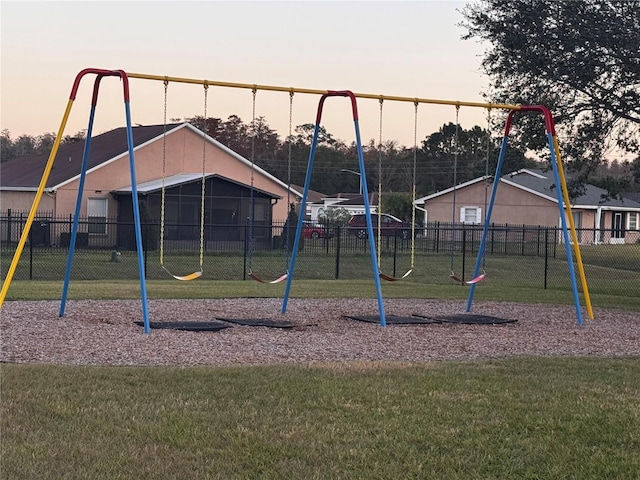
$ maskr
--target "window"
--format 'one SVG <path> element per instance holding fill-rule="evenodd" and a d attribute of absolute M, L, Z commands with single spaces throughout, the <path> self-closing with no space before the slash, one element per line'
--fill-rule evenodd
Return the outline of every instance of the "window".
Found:
<path fill-rule="evenodd" d="M 576 234 L 578 238 L 578 242 L 582 244 L 582 236 L 583 232 L 582 228 L 583 216 L 583 212 L 581 211 L 572 211 L 572 213 L 573 223 L 576 230 Z"/>
<path fill-rule="evenodd" d="M 582 211 L 572 211 L 573 222 L 576 229 L 582 229 L 583 213 Z"/>
<path fill-rule="evenodd" d="M 628 230 L 637 230 L 639 229 L 639 225 L 638 218 L 639 214 L 631 212 L 628 216 Z"/>
<path fill-rule="evenodd" d="M 481 207 L 461 207 L 460 212 L 460 222 L 467 224 L 474 224 L 481 223 L 482 219 L 481 218 Z"/>
<path fill-rule="evenodd" d="M 99 198 L 95 199 L 89 198 L 87 205 L 88 229 L 88 234 L 96 234 L 103 235 L 107 233 L 106 229 L 107 209 L 108 204 L 106 198 Z"/>

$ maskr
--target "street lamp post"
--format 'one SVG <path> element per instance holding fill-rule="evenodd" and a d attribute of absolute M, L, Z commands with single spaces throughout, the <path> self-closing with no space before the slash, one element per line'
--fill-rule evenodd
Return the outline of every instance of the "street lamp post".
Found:
<path fill-rule="evenodd" d="M 361 196 L 363 192 L 362 189 L 362 184 L 361 173 L 352 170 L 346 169 L 341 169 L 341 172 L 350 173 L 358 176 L 359 178 L 359 193 Z"/>

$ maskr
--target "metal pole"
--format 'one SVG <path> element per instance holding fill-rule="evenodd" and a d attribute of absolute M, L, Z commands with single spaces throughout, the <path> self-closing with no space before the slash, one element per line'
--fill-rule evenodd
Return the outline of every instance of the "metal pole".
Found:
<path fill-rule="evenodd" d="M 325 95 L 334 92 L 330 90 L 325 90 L 301 88 L 229 82 L 204 79 L 198 79 L 137 73 L 127 73 L 128 78 L 140 79 L 167 82 L 183 83 L 253 90 L 260 90 L 317 95 Z M 465 101 L 436 99 L 425 98 L 350 92 L 354 98 L 374 99 L 380 101 L 391 101 L 443 105 L 447 105 L 510 110 L 518 110 L 523 107 L 518 104 L 489 103 Z"/>

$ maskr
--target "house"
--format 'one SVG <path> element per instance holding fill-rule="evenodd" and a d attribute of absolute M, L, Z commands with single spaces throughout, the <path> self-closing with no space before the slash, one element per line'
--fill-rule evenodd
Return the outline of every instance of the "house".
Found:
<path fill-rule="evenodd" d="M 560 223 L 556 188 L 552 172 L 535 169 L 523 169 L 501 177 L 492 211 L 491 223 L 558 227 Z M 574 223 L 581 243 L 634 243 L 640 241 L 640 203 L 627 198 L 612 199 L 607 196 L 605 190 L 592 185 L 587 185 L 585 193 L 574 200 L 571 206 Z M 483 223 L 492 188 L 492 177 L 483 176 L 442 191 L 415 200 L 416 207 L 424 209 L 424 222 Z"/>
<path fill-rule="evenodd" d="M 298 207 L 302 194 L 188 123 L 132 127 L 137 187 L 141 208 L 149 220 L 158 222 L 164 206 L 165 222 L 176 225 L 200 225 L 202 181 L 205 177 L 205 225 L 245 225 L 250 216 L 250 200 L 254 200 L 254 225 L 268 225 L 286 220 L 288 211 L 287 198 Z M 114 232 L 107 228 L 106 218 L 118 218 L 118 223 L 131 222 L 133 218 L 127 133 L 124 127 L 92 137 L 80 214 L 89 218 L 89 236 L 95 238 L 111 237 L 115 246 L 124 231 Z M 84 142 L 60 145 L 38 209 L 38 214 L 53 218 L 71 216 L 74 212 L 79 185 L 84 146 Z M 1 165 L 0 190 L 2 196 L 2 211 L 29 211 L 43 175 L 48 155 L 34 155 L 14 159 Z M 167 239 L 179 239 L 183 236 L 198 236 L 193 228 L 175 228 L 167 230 Z M 165 192 L 164 205 L 162 201 L 163 184 Z M 271 236 L 263 229 L 255 231 Z M 207 234 L 213 235 L 214 229 L 208 229 Z"/>

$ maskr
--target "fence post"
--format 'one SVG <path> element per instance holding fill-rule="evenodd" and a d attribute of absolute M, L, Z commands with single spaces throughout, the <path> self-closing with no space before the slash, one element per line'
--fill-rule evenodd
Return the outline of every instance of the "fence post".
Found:
<path fill-rule="evenodd" d="M 525 252 L 525 230 L 526 228 L 524 224 L 523 225 L 522 230 L 521 249 L 521 256 L 524 256 Z"/>
<path fill-rule="evenodd" d="M 33 281 L 33 229 L 29 229 L 29 254 L 30 258 L 29 265 L 29 279 Z"/>
<path fill-rule="evenodd" d="M 462 274 L 462 278 L 463 282 L 465 278 L 465 274 L 466 252 L 466 236 L 467 232 L 466 228 L 466 224 L 462 224 L 462 271 L 461 276 Z"/>
<path fill-rule="evenodd" d="M 148 259 L 148 249 L 145 245 L 145 242 L 143 242 L 143 250 L 144 264 L 144 268 L 145 278 L 148 278 L 148 265 L 147 267 Z"/>
<path fill-rule="evenodd" d="M 246 280 L 247 262 L 247 243 L 248 237 L 247 239 L 248 234 L 247 225 L 246 222 L 243 227 L 243 231 L 244 235 L 243 236 L 244 240 L 243 251 L 243 280 Z"/>
<path fill-rule="evenodd" d="M 395 278 L 396 275 L 397 255 L 397 251 L 398 235 L 394 235 L 394 244 L 393 263 L 393 273 L 392 273 Z"/>
<path fill-rule="evenodd" d="M 545 228 L 545 235 L 544 264 L 544 287 L 545 291 L 547 289 L 548 269 L 548 228 Z"/>
<path fill-rule="evenodd" d="M 507 256 L 508 254 L 508 243 L 509 225 L 507 224 L 505 224 L 505 236 L 504 251 L 504 255 Z"/>
<path fill-rule="evenodd" d="M 339 279 L 340 267 L 340 263 L 341 241 L 341 230 L 342 232 L 340 225 L 338 225 L 335 230 L 336 230 L 336 251 L 335 274 L 335 280 Z"/>
<path fill-rule="evenodd" d="M 536 256 L 539 256 L 540 254 L 540 240 L 541 228 L 540 224 L 537 229 L 537 243 Z"/>
<path fill-rule="evenodd" d="M 491 226 L 491 241 L 490 252 L 493 256 L 494 252 L 495 234 L 495 223 L 492 223 Z"/>
<path fill-rule="evenodd" d="M 8 208 L 7 213 L 7 244 L 10 245 L 11 243 L 11 239 L 12 219 L 12 210 Z"/>

